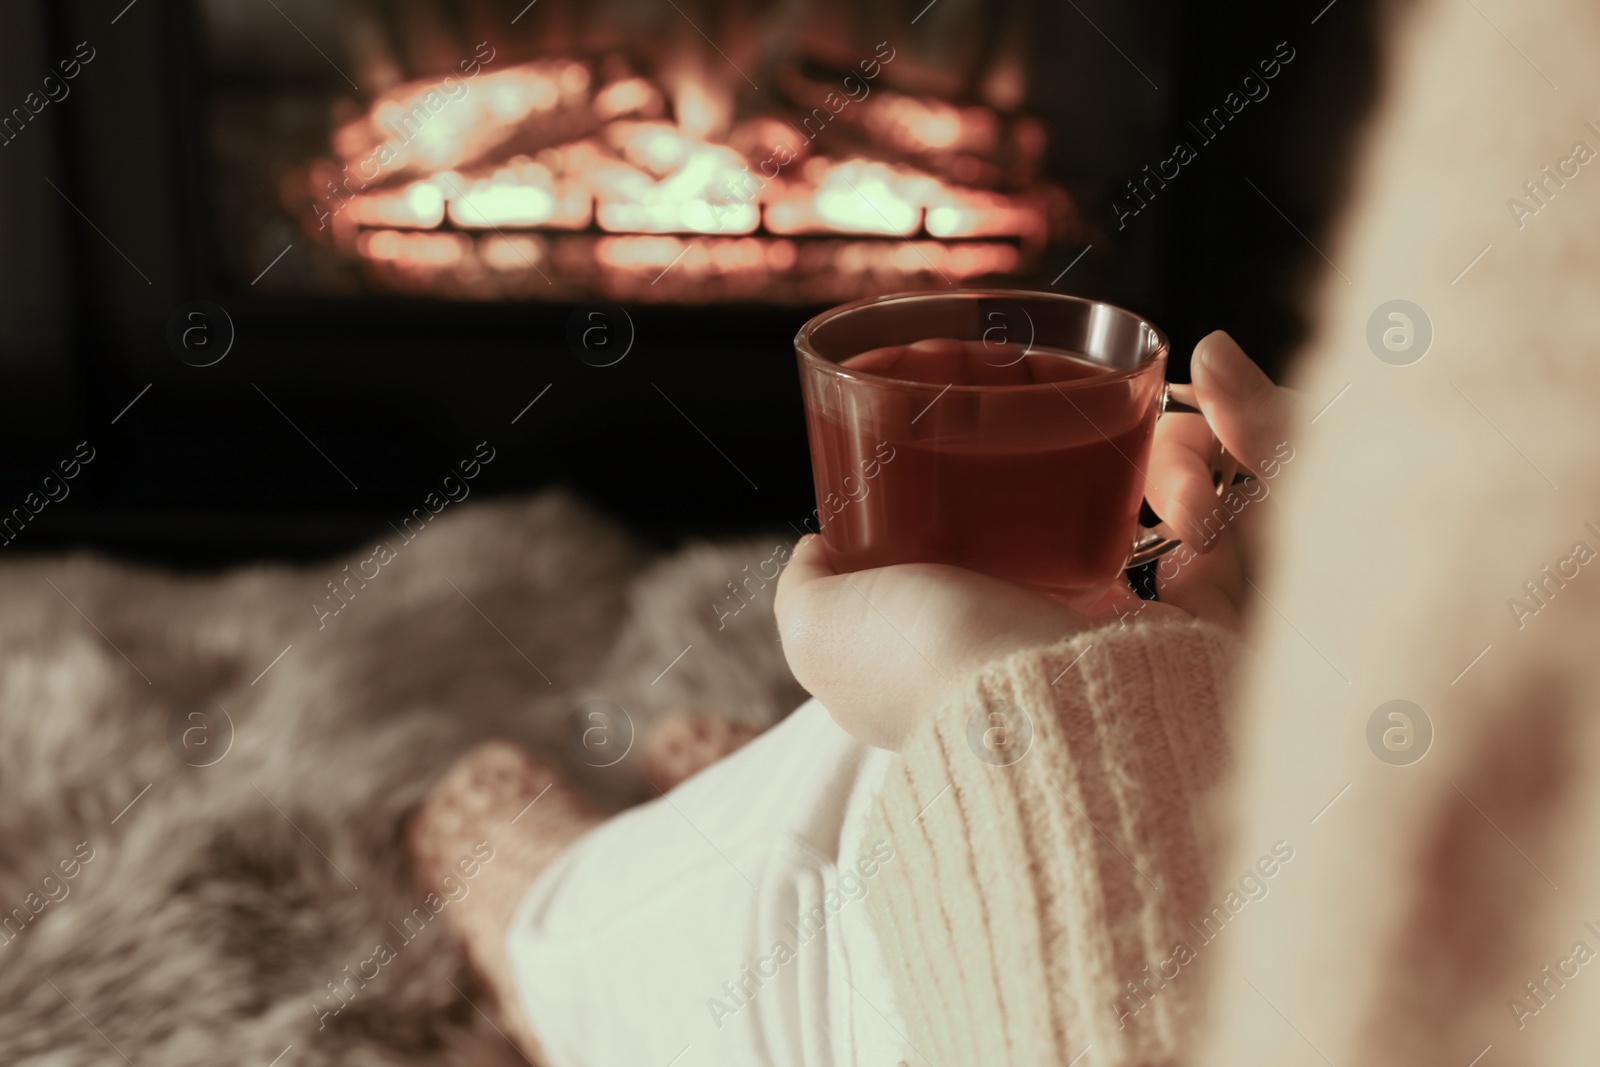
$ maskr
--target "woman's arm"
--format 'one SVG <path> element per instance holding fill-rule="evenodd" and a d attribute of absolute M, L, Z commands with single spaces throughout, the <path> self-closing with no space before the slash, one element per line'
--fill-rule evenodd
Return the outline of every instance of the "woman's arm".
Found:
<path fill-rule="evenodd" d="M 1257 581 L 1270 601 L 1240 694 L 1237 848 L 1253 852 L 1286 837 L 1299 854 L 1264 906 L 1240 917 L 1219 944 L 1210 1044 L 1197 1065 L 1281 1064 L 1440 1067 L 1589 1064 L 1595 1062 L 1600 970 L 1588 963 L 1600 949 L 1600 800 L 1595 769 L 1600 759 L 1600 422 L 1594 414 L 1600 385 L 1600 167 L 1569 162 L 1600 149 L 1600 9 L 1590 0 L 1550 0 L 1531 5 L 1421 0 L 1383 5 L 1384 102 L 1352 189 L 1348 230 L 1318 245 L 1344 274 L 1327 272 L 1303 384 L 1309 400 L 1295 424 L 1293 482 L 1284 488 L 1279 563 Z M 1339 4 L 1309 34 L 1353 15 Z M 1394 699 L 1420 708 L 1390 719 Z"/>
<path fill-rule="evenodd" d="M 1206 798 L 1228 763 L 1222 716 L 1249 559 L 1242 530 L 1263 508 L 1236 508 L 1247 520 L 1189 548 L 1182 568 L 1161 586 L 1166 603 L 1142 602 L 1123 584 L 1092 614 L 1077 613 L 1027 590 L 956 568 L 914 565 L 837 575 L 814 537 L 798 546 L 780 585 L 776 612 L 794 673 L 848 731 L 873 744 L 904 750 L 882 791 L 867 840 L 889 840 L 903 857 L 870 905 L 914 1046 L 936 1063 L 1068 1064 L 1093 1044 L 1096 1063 L 1165 1063 L 1186 1033 L 1210 900 L 1207 858 L 1219 852 Z M 1218 438 L 1253 471 L 1274 457 L 1288 400 L 1224 334 L 1213 334 L 1198 349 L 1195 393 L 1206 416 L 1164 417 L 1153 452 L 1147 495 L 1177 531 L 1194 530 L 1216 505 L 1211 476 Z"/>
<path fill-rule="evenodd" d="M 958 697 L 917 726 L 887 778 L 865 839 L 891 841 L 898 861 L 884 868 L 868 904 L 913 1045 L 932 1062 L 1009 1065 L 1069 1064 L 1092 1045 L 1095 1065 L 1168 1064 L 1193 1031 L 1192 1009 L 1200 1000 L 1199 962 L 1220 926 L 1210 907 L 1227 903 L 1211 886 L 1209 860 L 1218 850 L 1207 797 L 1229 763 L 1223 712 L 1238 639 L 1220 627 L 1200 621 L 1168 621 L 1090 631 L 1050 646 L 1023 651 L 983 668 Z"/>

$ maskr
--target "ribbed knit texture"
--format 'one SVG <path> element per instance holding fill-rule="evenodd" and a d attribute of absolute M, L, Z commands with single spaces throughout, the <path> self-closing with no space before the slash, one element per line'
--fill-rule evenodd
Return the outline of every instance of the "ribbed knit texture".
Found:
<path fill-rule="evenodd" d="M 1213 843 L 1204 821 L 1206 793 L 1226 770 L 1228 746 L 1219 712 L 1237 640 L 1203 623 L 1165 623 L 1091 632 L 990 665 L 963 696 L 920 725 L 883 787 L 866 840 L 889 839 L 897 852 L 868 901 L 916 1053 L 935 1064 L 1065 1066 L 1092 1044 L 1095 1067 L 1166 1064 L 1189 1027 L 1196 982 L 1167 982 L 1132 1016 L 1115 1005 L 1189 934 L 1185 925 L 1208 904 L 1205 858 Z M 1032 724 L 1032 744 L 1016 762 L 1001 767 L 978 756 L 990 710 L 1006 715 L 1013 746 L 1019 745 L 1018 708 Z"/>

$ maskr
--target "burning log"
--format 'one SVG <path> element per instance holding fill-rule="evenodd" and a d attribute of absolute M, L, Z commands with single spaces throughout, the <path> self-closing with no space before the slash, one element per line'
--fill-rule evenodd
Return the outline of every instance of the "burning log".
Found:
<path fill-rule="evenodd" d="M 399 290 L 482 298 L 534 295 L 559 300 L 594 291 L 637 299 L 772 299 L 808 302 L 847 297 L 868 288 L 963 281 L 1025 269 L 1052 237 L 1065 237 L 1073 216 L 1065 192 L 1031 178 L 1043 150 L 1042 130 L 1031 119 L 875 87 L 859 76 L 846 104 L 830 103 L 826 127 L 802 104 L 822 84 L 794 72 L 781 79 L 787 99 L 738 117 L 733 96 L 680 69 L 664 80 L 648 78 L 616 56 L 599 63 L 549 58 L 492 69 L 498 54 L 484 45 L 472 71 L 401 84 L 331 135 L 332 156 L 305 170 L 306 230 L 361 261 L 378 284 Z"/>

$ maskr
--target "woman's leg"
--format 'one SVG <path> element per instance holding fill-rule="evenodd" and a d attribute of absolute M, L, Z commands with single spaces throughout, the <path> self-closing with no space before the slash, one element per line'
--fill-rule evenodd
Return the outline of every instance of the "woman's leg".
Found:
<path fill-rule="evenodd" d="M 498 890 L 481 894 L 482 910 L 461 925 L 475 959 L 508 1010 L 520 1001 L 529 1021 L 518 1030 L 525 1041 L 535 1033 L 546 1061 L 561 1067 L 628 1062 L 761 1065 L 829 1063 L 856 1057 L 836 1054 L 841 1041 L 854 1048 L 850 990 L 858 988 L 892 1016 L 893 1005 L 847 944 L 850 930 L 865 927 L 861 900 L 872 878 L 840 853 L 848 812 L 859 812 L 889 756 L 850 739 L 814 701 L 740 751 L 650 803 L 601 823 L 543 768 L 528 769 L 526 784 L 498 791 L 496 800 L 468 833 L 509 838 Z M 543 840 L 530 847 L 519 840 L 535 833 Z"/>
<path fill-rule="evenodd" d="M 418 886 L 446 903 L 439 905 L 483 983 L 497 1003 L 503 1026 L 529 1057 L 539 1056 L 537 1043 L 517 1000 L 505 933 L 527 888 L 571 842 L 603 820 L 556 771 L 519 747 L 502 741 L 479 746 L 460 759 L 431 792 L 411 820 L 408 839 Z"/>
<path fill-rule="evenodd" d="M 513 915 L 529 887 L 570 843 L 603 820 L 568 784 L 559 772 L 512 743 L 492 742 L 477 747 L 459 760 L 425 799 L 410 823 L 410 852 L 419 886 L 438 895 L 450 925 L 490 993 L 494 996 L 508 1030 L 531 1056 L 538 1046 L 518 1001 L 505 939 Z M 721 718 L 674 712 L 656 721 L 644 741 L 644 767 L 647 778 L 659 791 L 667 791 L 748 742 L 757 733 L 753 727 Z M 466 870 L 478 871 L 468 884 Z"/>

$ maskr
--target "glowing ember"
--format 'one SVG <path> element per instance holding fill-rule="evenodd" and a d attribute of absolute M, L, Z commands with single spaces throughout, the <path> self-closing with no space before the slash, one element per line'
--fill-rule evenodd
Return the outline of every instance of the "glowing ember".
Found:
<path fill-rule="evenodd" d="M 732 101 L 725 96 L 714 93 L 704 81 L 692 75 L 679 77 L 674 94 L 674 109 L 680 128 L 686 137 L 701 140 L 707 139 L 726 128 L 732 112 Z"/>
<path fill-rule="evenodd" d="M 361 197 L 354 202 L 349 209 L 351 221 L 361 226 L 372 227 L 396 226 L 429 229 L 439 226 L 445 214 L 445 200 L 438 187 L 431 182 L 419 181 L 389 192 L 375 193 Z"/>
<path fill-rule="evenodd" d="M 880 89 L 832 127 L 821 128 L 813 110 L 801 126 L 773 112 L 735 121 L 734 98 L 681 71 L 661 86 L 632 72 L 597 80 L 590 65 L 576 60 L 541 60 L 474 76 L 408 84 L 386 94 L 331 136 L 335 158 L 307 168 L 308 230 L 363 262 L 374 279 L 389 288 L 465 297 L 539 296 L 558 300 L 593 291 L 639 299 L 836 299 L 887 286 L 942 284 L 1022 271 L 1070 218 L 1070 201 L 1055 186 L 1001 189 L 1002 162 L 1021 142 L 1034 160 L 1044 149 L 1036 128 L 981 107 L 964 107 Z"/>
<path fill-rule="evenodd" d="M 436 82 L 414 83 L 390 91 L 374 102 L 366 115 L 333 133 L 333 150 L 362 180 L 373 181 L 404 173 L 426 173 L 474 161 L 515 136 L 519 130 L 563 109 L 590 107 L 588 67 L 571 61 L 540 61 L 493 73 L 484 73 L 471 83 L 453 76 Z"/>
<path fill-rule="evenodd" d="M 980 107 L 960 108 L 942 101 L 922 99 L 884 91 L 866 106 L 863 123 L 878 141 L 910 151 L 951 150 L 982 152 L 992 151 L 998 143 L 999 126 L 995 112 Z"/>
<path fill-rule="evenodd" d="M 596 95 L 593 105 L 595 116 L 602 120 L 608 120 L 630 114 L 636 114 L 651 117 L 661 114 L 663 107 L 663 100 L 659 91 L 644 78 L 632 77 L 609 84 Z"/>

